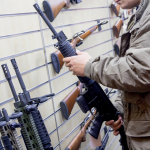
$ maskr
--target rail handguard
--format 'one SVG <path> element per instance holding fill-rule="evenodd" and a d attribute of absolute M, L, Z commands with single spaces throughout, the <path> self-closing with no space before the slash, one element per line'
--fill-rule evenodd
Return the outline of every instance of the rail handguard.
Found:
<path fill-rule="evenodd" d="M 120 114 L 110 101 L 100 86 L 97 82 L 89 78 L 85 77 L 78 77 L 81 83 L 84 83 L 86 90 L 78 97 L 77 102 L 84 113 L 88 112 L 86 111 L 91 111 L 91 110 L 94 106 L 99 114 L 100 115 L 97 115 L 89 133 L 95 138 L 97 139 L 100 131 L 101 126 L 104 121 L 115 120 L 115 121 L 118 120 L 118 115 Z M 57 44 L 59 49 L 64 57 L 68 57 L 77 55 L 75 51 L 67 40 L 67 38 L 63 32 L 64 31 L 57 33 L 40 8 L 38 4 L 33 4 L 34 7 L 43 19 L 50 29 L 54 35 L 53 34 L 53 38 L 55 38 L 59 41 L 58 42 Z M 128 150 L 128 149 L 125 132 L 124 133 L 124 128 L 122 125 L 120 129 L 119 128 L 120 137 L 121 135 L 120 142 L 122 146 L 122 150 Z"/>
<path fill-rule="evenodd" d="M 51 141 L 48 133 L 43 120 L 39 111 L 38 108 L 39 103 L 42 103 L 46 101 L 52 96 L 55 94 L 49 94 L 41 97 L 33 98 L 31 100 L 29 92 L 27 91 L 20 73 L 16 62 L 15 59 L 12 59 L 11 61 L 16 73 L 20 84 L 23 91 L 23 93 L 19 93 L 19 100 L 16 92 L 14 86 L 12 82 L 11 77 L 7 64 L 3 64 L 2 66 L 4 73 L 5 76 L 8 82 L 12 92 L 13 96 L 15 100 L 14 106 L 16 107 L 15 112 L 23 112 L 23 115 L 17 119 L 20 124 L 22 124 L 21 129 L 21 133 L 25 142 L 25 144 L 27 148 L 27 150 L 53 150 L 53 147 L 51 147 Z"/>

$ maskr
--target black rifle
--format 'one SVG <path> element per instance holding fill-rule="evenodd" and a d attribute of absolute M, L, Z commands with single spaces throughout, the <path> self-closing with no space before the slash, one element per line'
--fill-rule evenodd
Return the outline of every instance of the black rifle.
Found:
<path fill-rule="evenodd" d="M 38 107 L 39 103 L 42 103 L 48 100 L 49 98 L 50 97 L 55 95 L 53 94 L 49 94 L 41 97 L 33 98 L 31 100 L 29 92 L 27 91 L 20 73 L 16 62 L 15 59 L 12 59 L 11 61 L 16 73 L 20 84 L 22 89 L 23 89 L 23 93 L 19 93 L 19 100 L 11 79 L 11 77 L 7 64 L 3 64 L 2 67 L 5 76 L 8 82 L 15 100 L 14 106 L 16 107 L 15 112 L 23 112 L 23 115 L 19 118 L 18 119 L 19 123 L 21 123 L 22 124 L 21 129 L 21 133 L 25 142 L 25 144 L 28 150 L 53 150 L 53 148 L 51 146 L 51 141 L 48 133 L 41 115 L 37 107 Z"/>
<path fill-rule="evenodd" d="M 22 125 L 19 123 L 17 123 L 13 121 L 15 119 L 19 118 L 24 114 L 21 112 L 13 113 L 12 115 L 8 116 L 8 114 L 5 108 L 2 109 L 2 114 L 0 110 L 0 121 L 6 121 L 6 125 L 4 127 L 5 132 L 7 136 L 8 136 L 11 143 L 13 149 L 16 150 L 23 150 L 22 146 L 20 142 L 19 137 L 17 133 L 16 128 L 20 128 Z M 11 120 L 9 119 L 14 119 L 12 120 Z M 3 113 L 3 117 L 2 115 Z"/>
<path fill-rule="evenodd" d="M 76 100 L 81 109 L 84 113 L 87 113 L 87 111 L 91 111 L 91 110 L 94 106 L 99 113 L 95 118 L 95 120 L 92 127 L 91 126 L 90 135 L 97 139 L 100 131 L 101 126 L 104 121 L 114 120 L 117 121 L 118 119 L 118 115 L 120 114 L 110 101 L 106 95 L 103 90 L 97 82 L 89 78 L 85 77 L 78 77 L 81 83 L 84 83 L 86 89 Z M 58 41 L 58 43 L 54 46 L 58 48 L 64 57 L 68 57 L 75 56 L 77 55 L 75 51 L 67 40 L 67 38 L 63 32 L 64 31 L 62 31 L 58 33 L 56 31 L 51 24 L 40 8 L 38 4 L 33 4 L 34 8 L 36 9 L 39 14 L 43 19 L 50 29 L 54 35 L 52 37 L 53 39 L 57 39 Z M 122 150 L 128 150 L 127 141 L 126 142 L 126 137 L 123 124 L 119 130 L 119 131 L 121 138 L 120 137 L 120 142 L 122 146 Z"/>

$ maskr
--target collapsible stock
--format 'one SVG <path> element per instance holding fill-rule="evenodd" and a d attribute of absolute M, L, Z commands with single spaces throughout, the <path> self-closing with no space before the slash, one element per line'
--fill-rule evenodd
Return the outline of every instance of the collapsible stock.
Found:
<path fill-rule="evenodd" d="M 69 117 L 71 113 L 73 108 L 76 101 L 77 96 L 78 97 L 82 90 L 83 86 L 83 84 L 79 82 L 77 87 L 63 99 L 60 103 L 62 113 L 64 117 L 64 118 L 68 120 Z"/>
<path fill-rule="evenodd" d="M 115 2 L 114 1 L 111 5 L 111 8 L 113 12 L 114 12 L 116 16 L 118 16 L 120 11 L 120 5 L 119 5 Z"/>
<path fill-rule="evenodd" d="M 7 64 L 3 64 L 2 66 L 4 74 L 9 84 L 11 90 L 15 100 L 14 106 L 15 104 L 15 112 L 22 112 L 23 114 L 22 116 L 17 118 L 19 123 L 22 124 L 21 129 L 21 133 L 23 137 L 25 144 L 28 150 L 53 150 L 53 148 L 51 146 L 51 141 L 49 135 L 47 131 L 41 115 L 37 107 L 39 103 L 43 103 L 44 101 L 48 100 L 50 96 L 55 95 L 53 94 L 49 94 L 44 96 L 31 99 L 30 96 L 29 92 L 27 91 L 24 83 L 19 70 L 16 62 L 15 59 L 12 59 L 11 61 L 14 68 L 21 87 L 23 91 L 23 93 L 19 93 L 19 100 L 18 97 L 11 79 L 11 77 Z M 13 117 L 12 115 L 11 118 Z"/>

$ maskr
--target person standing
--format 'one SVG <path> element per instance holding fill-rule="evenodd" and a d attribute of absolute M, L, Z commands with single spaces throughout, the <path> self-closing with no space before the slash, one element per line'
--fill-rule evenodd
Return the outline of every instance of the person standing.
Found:
<path fill-rule="evenodd" d="M 86 52 L 81 52 L 77 51 L 77 56 L 65 58 L 62 60 L 67 64 L 65 64 L 74 75 L 88 77 L 108 87 L 118 89 L 121 91 L 117 99 L 117 102 L 122 101 L 116 106 L 123 115 L 123 117 L 119 116 L 119 118 L 115 123 L 113 119 L 105 123 L 110 126 L 114 129 L 114 135 L 118 135 L 119 131 L 118 130 L 123 122 L 126 133 L 129 150 L 150 150 L 150 0 L 115 0 L 121 7 L 123 9 L 131 9 L 139 5 L 139 6 L 135 14 L 131 18 L 128 24 L 127 28 L 127 32 L 122 35 L 121 42 L 121 47 L 119 56 L 114 57 L 108 56 L 100 56 L 94 59 Z"/>

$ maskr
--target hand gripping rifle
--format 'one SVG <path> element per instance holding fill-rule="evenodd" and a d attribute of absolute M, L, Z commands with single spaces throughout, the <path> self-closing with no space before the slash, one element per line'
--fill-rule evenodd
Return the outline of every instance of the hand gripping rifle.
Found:
<path fill-rule="evenodd" d="M 43 2 L 43 7 L 46 15 L 51 22 L 53 21 L 61 10 L 63 8 L 69 8 L 70 6 L 70 1 L 73 5 L 75 3 L 77 4 L 83 1 L 79 0 L 46 0 L 44 1 Z"/>
<path fill-rule="evenodd" d="M 99 32 L 101 29 L 101 25 L 103 25 L 109 22 L 107 21 L 102 22 L 101 23 L 99 22 L 98 24 L 91 27 L 85 30 L 82 30 L 82 31 L 75 34 L 73 38 L 74 39 L 69 40 L 71 43 L 71 45 L 74 49 L 82 44 L 83 44 L 83 40 L 89 36 L 91 34 L 98 28 Z M 63 59 L 64 58 L 60 51 L 58 49 L 57 51 L 51 54 L 51 58 L 53 66 L 57 74 L 58 73 L 59 73 L 61 69 L 64 64 Z"/>
<path fill-rule="evenodd" d="M 76 88 L 72 91 L 70 91 L 72 92 L 68 94 L 60 103 L 62 113 L 65 119 L 68 120 L 69 117 L 71 113 L 73 108 L 76 101 L 76 99 L 82 91 L 83 85 L 83 84 L 78 82 L 77 84 L 78 84 Z"/>
<path fill-rule="evenodd" d="M 97 82 L 89 78 L 85 77 L 78 77 L 81 83 L 84 83 L 86 89 L 76 100 L 81 109 L 84 113 L 87 113 L 87 111 L 91 111 L 91 110 L 94 106 L 99 114 L 95 117 L 95 120 L 92 127 L 91 126 L 90 135 L 97 139 L 100 131 L 101 126 L 104 121 L 115 120 L 115 121 L 118 120 L 118 114 L 120 114 L 110 101 L 100 86 Z M 62 30 L 60 33 L 57 33 L 44 14 L 40 8 L 38 4 L 33 4 L 34 7 L 43 19 L 50 29 L 54 35 L 55 36 L 52 36 L 58 40 L 58 44 L 59 49 L 63 55 L 64 57 L 68 57 L 75 56 L 77 55 L 75 51 L 70 44 Z M 119 132 L 121 137 L 120 141 L 123 150 L 128 150 L 128 148 L 126 140 L 126 136 L 125 134 L 123 124 L 119 130 Z"/>
<path fill-rule="evenodd" d="M 3 108 L 2 110 L 2 114 L 0 110 L 0 120 L 2 121 L 6 121 L 6 125 L 4 126 L 5 132 L 9 138 L 10 141 L 12 146 L 13 150 L 23 150 L 22 146 L 19 139 L 16 129 L 17 128 L 21 127 L 21 124 L 17 124 L 17 123 L 9 119 L 15 119 L 20 117 L 24 114 L 21 112 L 13 113 L 12 115 L 8 116 L 8 114 L 5 108 Z M 3 112 L 3 117 L 2 115 Z"/>
<path fill-rule="evenodd" d="M 29 92 L 27 91 L 23 81 L 17 65 L 15 59 L 12 59 L 11 61 L 13 65 L 19 81 L 21 86 L 23 90 L 23 93 L 19 93 L 19 100 L 16 92 L 14 86 L 12 82 L 11 77 L 7 64 L 3 64 L 2 67 L 4 74 L 8 82 L 12 92 L 13 96 L 15 100 L 14 107 L 15 105 L 15 112 L 22 112 L 23 114 L 22 116 L 18 118 L 19 123 L 22 124 L 21 129 L 21 133 L 25 142 L 25 144 L 28 150 L 53 150 L 53 148 L 51 146 L 51 141 L 40 113 L 38 109 L 37 108 L 39 103 L 42 103 L 48 100 L 49 98 L 50 97 L 54 95 L 55 94 L 49 94 L 44 96 L 31 99 L 30 96 Z"/>

